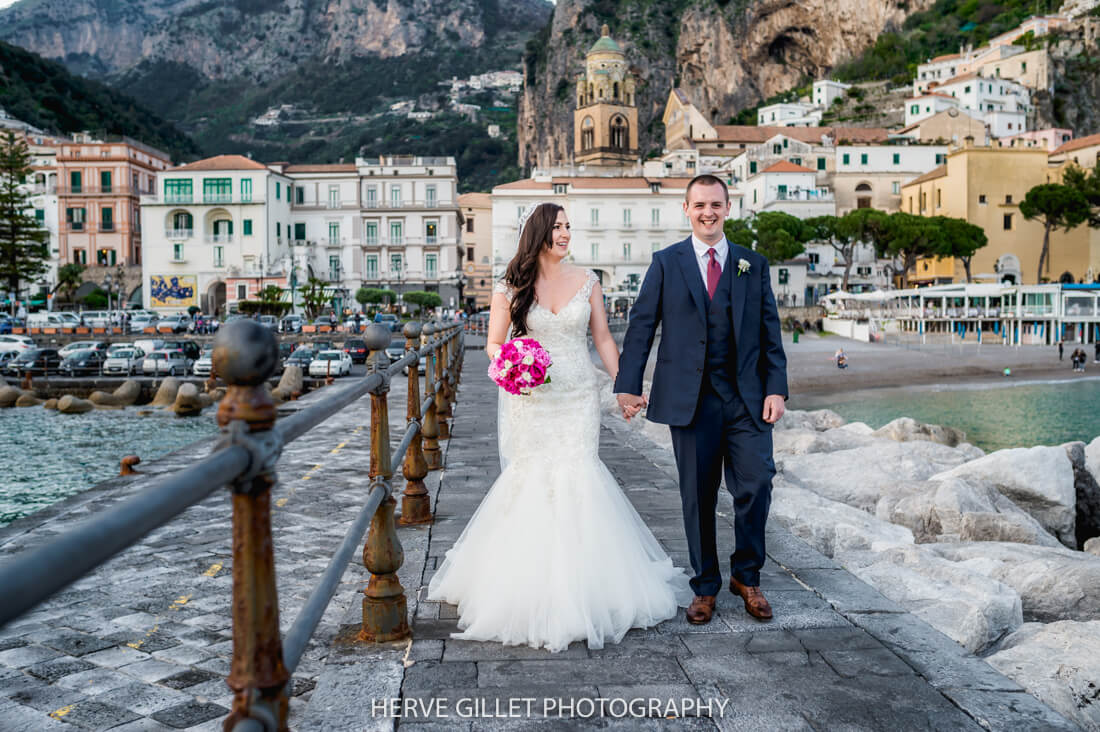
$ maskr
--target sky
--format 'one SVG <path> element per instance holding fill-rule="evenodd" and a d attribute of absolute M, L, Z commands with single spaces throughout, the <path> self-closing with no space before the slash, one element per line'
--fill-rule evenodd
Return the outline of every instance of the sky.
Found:
<path fill-rule="evenodd" d="M 0 8 L 3 8 L 13 4 L 13 3 L 17 1 L 18 0 L 0 0 Z"/>

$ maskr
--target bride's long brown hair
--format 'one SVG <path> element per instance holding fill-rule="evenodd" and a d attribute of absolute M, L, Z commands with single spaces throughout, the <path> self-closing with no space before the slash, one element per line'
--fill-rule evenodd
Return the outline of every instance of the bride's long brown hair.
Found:
<path fill-rule="evenodd" d="M 526 317 L 535 300 L 535 285 L 538 275 L 538 259 L 541 252 L 552 248 L 552 234 L 558 214 L 565 209 L 556 203 L 543 203 L 536 207 L 526 222 L 520 236 L 516 254 L 508 264 L 504 280 L 514 290 L 510 308 L 511 327 L 514 337 L 527 335 Z"/>

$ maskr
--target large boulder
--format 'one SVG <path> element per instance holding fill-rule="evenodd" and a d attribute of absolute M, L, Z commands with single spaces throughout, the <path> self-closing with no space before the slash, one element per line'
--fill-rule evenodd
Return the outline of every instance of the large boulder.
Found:
<path fill-rule="evenodd" d="M 917 483 L 900 483 L 889 493 L 880 498 L 876 507 L 877 518 L 911 528 L 917 543 L 940 541 L 1007 541 L 1052 546 L 1062 546 L 1037 520 L 987 484 L 974 485 L 957 477 Z"/>
<path fill-rule="evenodd" d="M 823 497 L 788 482 L 779 475 L 773 482 L 772 501 L 770 515 L 780 521 L 794 533 L 826 556 L 832 557 L 839 552 L 858 550 L 882 551 L 888 548 L 913 544 L 913 534 L 909 529 L 882 521 L 863 511 Z"/>
<path fill-rule="evenodd" d="M 1005 638 L 997 652 L 987 657 L 987 662 L 1020 685 L 1051 708 L 1086 730 L 1100 730 L 1100 700 L 1097 693 L 1100 688 L 1100 621 L 1095 620 L 1087 622 L 1062 621 L 1049 624 L 1027 623 Z"/>
<path fill-rule="evenodd" d="M 23 390 L 9 385 L 0 386 L 0 408 L 5 408 L 14 407 L 17 400 L 23 394 Z"/>
<path fill-rule="evenodd" d="M 43 408 L 49 410 L 56 410 L 57 408 L 58 398 L 51 398 L 46 400 L 43 404 Z"/>
<path fill-rule="evenodd" d="M 870 584 L 891 600 L 906 608 L 972 652 L 981 651 L 1022 624 L 1023 619 L 1020 596 L 1010 587 L 963 565 L 942 559 L 927 551 L 927 545 L 893 548 L 885 551 L 842 554 L 836 557 L 849 571 Z"/>
<path fill-rule="evenodd" d="M 192 383 L 184 383 L 178 388 L 172 410 L 177 416 L 198 416 L 204 407 L 212 403 L 212 399 L 207 395 L 200 393 L 197 386 Z M 207 397 L 204 404 L 203 396 Z"/>
<path fill-rule="evenodd" d="M 1069 550 L 1064 548 L 1000 542 L 942 543 L 925 545 L 929 551 L 946 560 L 958 563 L 970 569 L 1014 588 L 1022 600 L 1024 616 L 1029 621 L 1050 622 L 1060 620 L 1088 620 L 1100 618 L 1100 557 L 1088 553 Z"/>
<path fill-rule="evenodd" d="M 41 405 L 43 401 L 34 396 L 34 394 L 30 392 L 25 392 L 15 401 L 15 407 L 29 407 Z"/>
<path fill-rule="evenodd" d="M 1073 467 L 1076 502 L 1076 523 L 1075 527 L 1077 546 L 1083 547 L 1084 543 L 1089 539 L 1100 536 L 1100 471 L 1100 437 L 1087 446 L 1082 442 L 1073 442 L 1062 445 Z"/>
<path fill-rule="evenodd" d="M 99 406 L 111 406 L 115 407 L 128 406 L 135 404 L 141 395 L 141 385 L 133 379 L 128 379 L 113 392 L 93 391 L 88 400 Z"/>
<path fill-rule="evenodd" d="M 1015 448 L 998 451 L 933 476 L 933 480 L 959 478 L 976 485 L 981 484 L 990 486 L 1009 498 L 1033 517 L 1065 545 L 1076 548 L 1076 497 L 1073 466 L 1063 447 L 1040 447 Z"/>
<path fill-rule="evenodd" d="M 1100 537 L 1095 537 L 1086 541 L 1083 546 L 1083 551 L 1100 557 Z"/>
<path fill-rule="evenodd" d="M 800 428 L 773 431 L 773 449 L 775 454 L 786 455 L 798 455 L 811 453 L 830 452 L 868 446 L 875 442 L 875 438 L 855 430 L 846 429 L 845 427 L 819 431 Z"/>
<path fill-rule="evenodd" d="M 922 440 L 955 447 L 965 441 L 965 433 L 954 428 L 925 424 L 908 417 L 900 417 L 890 422 L 874 432 L 874 436 L 900 441 Z"/>
<path fill-rule="evenodd" d="M 89 412 L 95 409 L 95 405 L 89 401 L 70 395 L 64 395 L 57 401 L 57 412 L 65 414 L 80 414 Z"/>
<path fill-rule="evenodd" d="M 154 407 L 169 407 L 174 404 L 178 390 L 180 386 L 180 380 L 173 376 L 168 376 L 162 382 L 149 406 Z"/>
<path fill-rule="evenodd" d="M 296 365 L 290 365 L 285 368 L 278 384 L 271 392 L 273 397 L 281 401 L 288 401 L 293 397 L 301 394 L 304 389 L 304 384 L 303 373 L 301 367 Z"/>
<path fill-rule="evenodd" d="M 963 464 L 969 457 L 965 451 L 926 441 L 898 442 L 882 439 L 863 447 L 824 453 L 811 453 L 787 456 L 777 456 L 776 463 L 786 474 L 787 479 L 823 496 L 872 513 L 880 497 L 889 492 L 901 481 L 923 481 L 936 474 Z"/>
<path fill-rule="evenodd" d="M 812 411 L 788 410 L 775 425 L 775 430 L 798 429 L 804 429 L 820 431 L 839 427 L 845 424 L 845 420 L 833 411 L 826 409 Z"/>

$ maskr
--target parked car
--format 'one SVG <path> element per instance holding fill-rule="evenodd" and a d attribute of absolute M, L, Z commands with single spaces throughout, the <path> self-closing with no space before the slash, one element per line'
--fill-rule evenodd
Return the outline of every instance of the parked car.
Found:
<path fill-rule="evenodd" d="M 406 342 L 404 338 L 393 338 L 388 346 L 385 350 L 389 358 L 391 363 L 397 361 L 405 355 L 406 351 Z"/>
<path fill-rule="evenodd" d="M 376 313 L 374 319 L 374 323 L 383 325 L 389 328 L 391 332 L 397 329 L 400 324 L 397 315 L 389 313 Z"/>
<path fill-rule="evenodd" d="M 181 313 L 164 317 L 157 321 L 154 327 L 157 333 L 185 333 L 192 324 L 192 319 L 188 315 Z"/>
<path fill-rule="evenodd" d="M 280 330 L 285 333 L 299 333 L 302 329 L 302 318 L 298 315 L 288 315 L 283 317 L 280 323 Z"/>
<path fill-rule="evenodd" d="M 22 352 L 35 347 L 34 341 L 29 336 L 15 335 L 2 335 L 0 338 L 0 352 Z"/>
<path fill-rule="evenodd" d="M 207 349 L 202 352 L 197 360 L 192 364 L 192 375 L 205 377 L 211 375 L 212 369 L 212 349 Z"/>
<path fill-rule="evenodd" d="M 18 357 L 19 352 L 15 351 L 0 351 L 0 372 L 5 371 L 8 363 Z"/>
<path fill-rule="evenodd" d="M 141 372 L 146 352 L 138 348 L 122 344 L 121 348 L 107 352 L 102 371 L 106 375 L 129 375 Z"/>
<path fill-rule="evenodd" d="M 359 338 L 350 338 L 345 341 L 343 350 L 349 355 L 354 363 L 365 363 L 368 355 L 368 350 L 364 340 Z"/>
<path fill-rule="evenodd" d="M 163 349 L 165 346 L 165 340 L 154 338 L 143 338 L 141 339 L 135 339 L 131 345 L 133 347 L 141 350 L 146 354 L 152 353 L 154 351 Z"/>
<path fill-rule="evenodd" d="M 147 311 L 132 311 L 130 315 L 129 329 L 131 333 L 142 333 L 146 327 L 155 327 L 159 319 L 158 314 Z"/>
<path fill-rule="evenodd" d="M 66 376 L 95 375 L 100 373 L 105 360 L 105 355 L 103 351 L 91 349 L 74 351 L 63 359 L 59 366 L 59 374 Z"/>
<path fill-rule="evenodd" d="M 286 362 L 295 350 L 295 344 L 288 342 L 279 342 L 278 345 L 279 356 L 277 364 L 277 370 L 280 374 L 285 370 Z"/>
<path fill-rule="evenodd" d="M 169 375 L 186 375 L 191 367 L 191 361 L 181 351 L 164 349 L 148 354 L 142 362 L 142 374 L 155 376 L 163 373 Z"/>
<path fill-rule="evenodd" d="M 324 377 L 330 374 L 335 377 L 345 375 L 350 375 L 352 364 L 350 356 L 343 351 L 335 350 L 319 351 L 309 365 L 309 375 L 315 377 Z"/>
<path fill-rule="evenodd" d="M 314 351 L 335 350 L 335 346 L 331 340 L 326 340 L 325 339 L 312 341 L 309 345 Z"/>
<path fill-rule="evenodd" d="M 0 334 L 9 334 L 13 332 L 13 328 L 16 327 L 15 323 L 15 319 L 7 315 L 0 314 Z"/>
<path fill-rule="evenodd" d="M 86 350 L 106 351 L 109 347 L 109 343 L 102 341 L 75 341 L 63 347 L 59 351 L 60 356 L 64 359 L 76 352 Z"/>
<path fill-rule="evenodd" d="M 49 328 L 56 329 L 61 332 L 72 332 L 79 324 L 79 319 L 67 313 L 51 312 L 39 312 L 29 314 L 27 320 L 29 328 Z"/>
<path fill-rule="evenodd" d="M 191 361 L 198 359 L 201 354 L 201 350 L 199 346 L 195 341 L 187 340 L 166 340 L 159 350 L 177 350 L 182 352 Z"/>
<path fill-rule="evenodd" d="M 298 366 L 306 372 L 316 353 L 314 349 L 304 346 L 297 349 L 288 357 L 284 363 L 284 367 L 294 365 Z"/>
<path fill-rule="evenodd" d="M 58 350 L 51 348 L 35 348 L 23 352 L 19 356 L 8 363 L 6 369 L 6 373 L 16 376 L 20 376 L 26 373 L 37 374 L 43 374 L 56 373 L 62 359 L 58 354 Z"/>
<path fill-rule="evenodd" d="M 278 319 L 274 315 L 264 314 L 258 317 L 259 324 L 273 331 L 277 331 L 279 323 Z"/>
<path fill-rule="evenodd" d="M 107 311 L 90 310 L 84 311 L 78 314 L 78 319 L 83 319 L 85 326 L 93 328 L 105 328 L 111 325 L 111 314 Z"/>

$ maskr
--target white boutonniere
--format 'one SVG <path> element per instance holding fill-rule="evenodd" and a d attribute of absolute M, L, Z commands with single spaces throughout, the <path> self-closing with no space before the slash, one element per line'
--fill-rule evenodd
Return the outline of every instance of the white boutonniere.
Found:
<path fill-rule="evenodd" d="M 738 267 L 738 277 L 750 271 L 750 263 L 742 257 L 738 262 L 737 269 Z"/>

